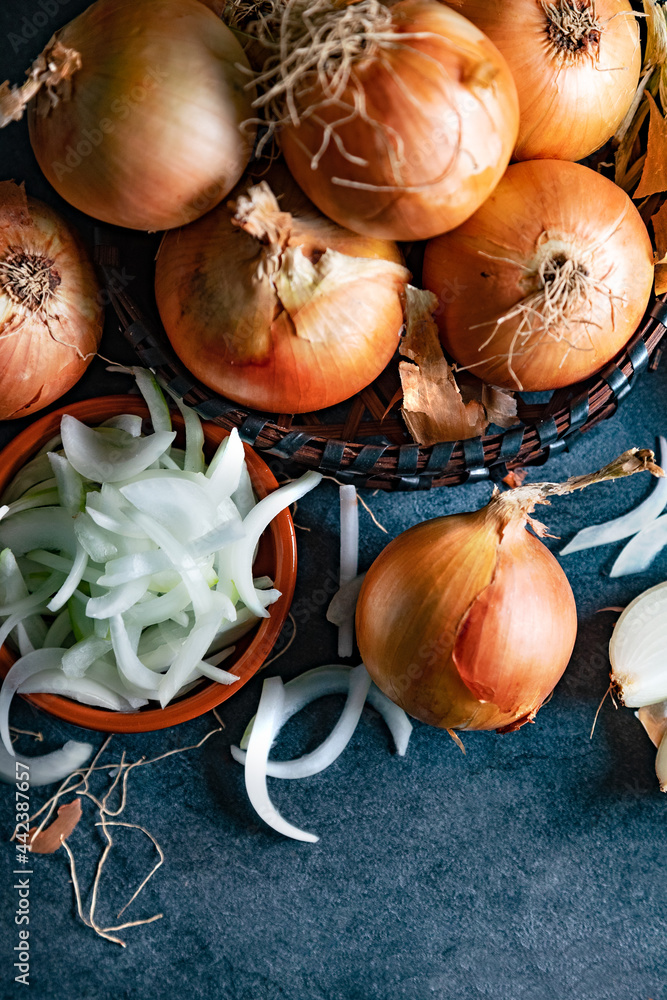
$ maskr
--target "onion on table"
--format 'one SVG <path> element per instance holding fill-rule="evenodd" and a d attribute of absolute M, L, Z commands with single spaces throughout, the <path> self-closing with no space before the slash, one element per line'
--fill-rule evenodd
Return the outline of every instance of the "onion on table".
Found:
<path fill-rule="evenodd" d="M 140 230 L 157 230 L 180 226 L 202 215 L 225 197 L 242 175 L 251 154 L 254 126 L 241 133 L 241 125 L 252 117 L 252 94 L 245 88 L 247 61 L 231 31 L 200 0 L 99 0 L 55 34 L 29 71 L 29 78 L 22 88 L 0 87 L 0 126 L 21 117 L 28 103 L 31 144 L 41 169 L 56 191 L 74 206 L 101 221 Z"/>
<path fill-rule="evenodd" d="M 549 158 L 581 160 L 611 139 L 632 105 L 641 72 L 641 50 L 638 24 L 631 4 L 626 0 L 514 0 L 448 0 L 448 5 L 472 21 L 493 41 L 508 62 L 518 90 L 520 109 L 519 135 L 513 157 L 518 160 Z"/>
<path fill-rule="evenodd" d="M 79 380 L 95 355 L 102 335 L 103 316 L 99 286 L 83 245 L 75 231 L 47 205 L 26 195 L 23 187 L 9 181 L 0 182 L 0 381 L 0 420 L 20 418 L 47 406 L 62 395 Z"/>
<path fill-rule="evenodd" d="M 554 389 L 575 383 L 597 372 L 623 348 L 637 328 L 648 304 L 653 284 L 653 252 L 647 229 L 629 197 L 614 183 L 582 165 L 559 160 L 537 160 L 511 165 L 495 191 L 473 217 L 453 232 L 434 238 L 425 249 L 423 284 L 441 300 L 436 316 L 444 347 L 461 368 L 468 369 L 488 383 L 507 389 L 534 391 Z M 457 296 L 450 295 L 452 286 L 461 290 Z"/>
<path fill-rule="evenodd" d="M 359 596 L 356 617 L 358 647 L 370 675 L 380 689 L 414 717 L 440 728 L 509 731 L 531 721 L 566 669 L 576 639 L 577 619 L 573 593 L 562 568 L 540 539 L 547 529 L 530 517 L 536 503 L 548 503 L 548 496 L 565 494 L 595 483 L 648 469 L 656 475 L 664 475 L 652 461 L 654 453 L 632 449 L 599 472 L 571 479 L 563 484 L 532 484 L 494 495 L 482 510 L 428 520 L 402 533 L 387 546 L 368 571 Z"/>
<path fill-rule="evenodd" d="M 166 234 L 157 256 L 156 297 L 162 321 L 173 348 L 194 375 L 227 398 L 261 410 L 283 413 L 309 412 L 335 404 L 363 389 L 379 375 L 395 352 L 403 322 L 403 297 L 409 273 L 394 242 L 356 235 L 321 216 L 283 169 L 274 165 L 267 181 L 238 189 L 235 199 L 181 230 Z"/>
<path fill-rule="evenodd" d="M 278 132 L 280 146 L 293 176 L 318 208 L 339 224 L 369 236 L 400 240 L 419 240 L 449 230 L 470 216 L 495 187 L 508 163 L 518 132 L 518 102 L 514 82 L 504 59 L 495 46 L 470 21 L 435 0 L 404 0 L 391 6 L 372 0 L 341 4 L 331 0 L 292 0 L 272 6 L 253 27 L 266 51 L 264 68 L 254 76 L 260 93 L 254 106 L 264 109 L 268 121 Z M 230 3 L 231 12 L 242 4 Z"/>

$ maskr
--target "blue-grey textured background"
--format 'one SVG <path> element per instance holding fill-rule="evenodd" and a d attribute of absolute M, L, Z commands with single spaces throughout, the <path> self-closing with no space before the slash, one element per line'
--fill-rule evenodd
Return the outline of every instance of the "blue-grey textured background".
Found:
<path fill-rule="evenodd" d="M 593 741 L 588 738 L 595 711 L 608 683 L 607 647 L 614 615 L 597 609 L 623 604 L 667 575 L 667 552 L 645 576 L 612 581 L 606 576 L 619 545 L 569 557 L 563 562 L 576 594 L 581 628 L 572 664 L 536 723 L 510 735 L 466 734 L 464 757 L 447 734 L 417 724 L 405 759 L 395 757 L 381 719 L 367 709 L 348 750 L 327 772 L 301 782 L 270 782 L 272 796 L 287 818 L 322 836 L 315 847 L 287 841 L 262 825 L 246 802 L 242 771 L 229 754 L 256 706 L 262 682 L 260 675 L 221 708 L 226 729 L 198 749 L 134 772 L 125 818 L 149 828 L 165 849 L 166 863 L 125 916 L 165 915 L 156 923 L 126 931 L 127 949 L 100 940 L 77 919 L 65 853 L 35 858 L 31 886 L 31 997 L 94 1000 L 120 997 L 241 1000 L 600 1000 L 667 1000 L 665 873 L 667 799 L 659 793 L 653 769 L 654 749 L 630 711 L 604 704 Z M 307 668 L 336 660 L 336 630 L 325 621 L 325 609 L 337 565 L 337 498 L 335 484 L 326 482 L 298 506 L 300 566 L 294 609 L 299 633 L 290 651 L 267 670 L 290 678 Z M 667 431 L 667 365 L 657 374 L 645 377 L 616 416 L 548 466 L 548 479 L 589 471 L 630 445 L 653 446 L 655 434 Z M 4 0 L 0 13 L 0 78 L 16 82 L 53 31 L 86 5 L 84 0 Z M 651 482 L 644 476 L 557 501 L 543 514 L 553 533 L 567 540 L 578 527 L 625 511 L 649 491 Z M 365 495 L 390 537 L 425 517 L 479 507 L 490 496 L 489 484 L 419 495 Z M 0 786 L 0 914 L 0 995 L 3 1000 L 25 992 L 13 982 L 14 910 L 11 788 Z M 154 862 L 150 846 L 140 833 L 120 830 L 99 905 L 99 920 L 109 923 Z M 91 223 L 62 203 L 39 174 L 23 122 L 0 132 L 0 179 L 26 180 L 28 192 L 60 208 L 90 239 Z M 108 757 L 153 755 L 198 741 L 216 722 L 209 716 L 178 728 L 147 735 L 114 737 Z M 277 750 L 288 757 L 312 747 L 334 724 L 342 699 L 328 698 L 312 706 L 289 724 Z M 13 724 L 45 733 L 45 744 L 21 737 L 20 748 L 34 754 L 85 734 L 16 703 Z M 88 802 L 83 820 L 70 840 L 86 888 L 102 843 Z M 121 391 L 130 383 L 96 362 L 70 398 Z M 361 511 L 361 568 L 366 568 L 388 540 Z M 131 359 L 112 318 L 101 351 L 111 359 Z M 23 425 L 0 425 L 0 445 Z M 45 790 L 33 791 L 34 803 L 44 801 Z"/>

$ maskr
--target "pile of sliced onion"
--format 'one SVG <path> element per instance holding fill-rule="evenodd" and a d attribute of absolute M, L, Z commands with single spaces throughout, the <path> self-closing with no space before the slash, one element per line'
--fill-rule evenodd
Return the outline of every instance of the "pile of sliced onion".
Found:
<path fill-rule="evenodd" d="M 636 715 L 657 747 L 656 770 L 662 792 L 667 790 L 667 661 L 665 657 L 667 642 L 667 581 L 642 593 L 626 607 L 615 626 L 609 648 L 609 656 L 612 667 L 611 678 L 614 687 L 624 705 L 638 709 Z"/>
<path fill-rule="evenodd" d="M 256 503 L 246 464 L 243 444 L 235 430 L 224 440 L 207 466 L 204 459 L 202 426 L 195 412 L 181 405 L 185 420 L 185 450 L 175 449 L 169 409 L 153 377 L 137 369 L 137 380 L 149 406 L 154 432 L 144 435 L 139 416 L 124 413 L 93 429 L 66 414 L 61 421 L 61 437 L 49 443 L 18 475 L 3 497 L 6 510 L 0 524 L 0 645 L 11 638 L 20 654 L 0 689 L 0 736 L 11 755 L 7 713 L 14 693 L 55 693 L 110 710 L 131 712 L 156 699 L 163 707 L 204 678 L 231 685 L 239 678 L 218 666 L 233 650 L 233 643 L 250 630 L 280 596 L 269 578 L 253 579 L 252 567 L 259 539 L 272 518 L 319 483 L 321 474 L 310 472 Z"/>
<path fill-rule="evenodd" d="M 382 715 L 392 735 L 397 753 L 401 756 L 405 754 L 412 729 L 412 725 L 405 712 L 391 701 L 372 683 L 364 665 L 353 668 L 337 665 L 327 665 L 310 670 L 283 685 L 280 677 L 267 678 L 264 683 L 257 713 L 247 727 L 239 747 L 233 746 L 231 750 L 233 758 L 245 766 L 245 784 L 251 804 L 266 824 L 289 838 L 312 843 L 317 842 L 319 836 L 295 827 L 281 816 L 270 799 L 267 786 L 267 776 L 289 779 L 304 778 L 321 772 L 337 759 L 351 740 L 367 701 Z M 313 752 L 289 761 L 269 761 L 269 753 L 281 729 L 292 716 L 316 699 L 336 693 L 347 693 L 345 706 L 334 728 L 326 739 Z"/>

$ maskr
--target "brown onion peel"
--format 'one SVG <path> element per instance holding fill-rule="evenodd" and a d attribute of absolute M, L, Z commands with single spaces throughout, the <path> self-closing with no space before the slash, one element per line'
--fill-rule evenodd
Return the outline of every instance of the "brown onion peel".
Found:
<path fill-rule="evenodd" d="M 184 229 L 166 236 L 158 255 L 156 273 L 156 297 L 163 325 L 178 356 L 198 378 L 228 398 L 264 411 L 282 413 L 308 412 L 336 404 L 361 390 L 378 376 L 394 354 L 403 322 L 403 297 L 409 276 L 395 243 L 357 235 L 322 217 L 289 177 L 272 167 L 270 182 L 239 186 L 232 201 Z"/>
<path fill-rule="evenodd" d="M 574 596 L 562 568 L 541 540 L 547 529 L 530 516 L 536 504 L 548 504 L 551 496 L 563 495 L 605 480 L 621 478 L 643 470 L 662 476 L 651 451 L 632 449 L 596 473 L 575 477 L 564 483 L 528 484 L 504 493 L 495 491 L 488 505 L 481 510 L 428 520 L 402 533 L 387 546 L 368 571 L 359 598 L 356 617 L 357 637 L 361 656 L 377 686 L 412 716 L 439 728 L 511 731 L 532 720 L 566 669 L 575 641 L 577 624 Z"/>
<path fill-rule="evenodd" d="M 41 409 L 60 397 L 78 381 L 97 352 L 102 334 L 103 312 L 100 290 L 93 269 L 78 235 L 47 205 L 26 196 L 23 186 L 7 181 L 0 183 L 0 420 L 20 418 Z"/>

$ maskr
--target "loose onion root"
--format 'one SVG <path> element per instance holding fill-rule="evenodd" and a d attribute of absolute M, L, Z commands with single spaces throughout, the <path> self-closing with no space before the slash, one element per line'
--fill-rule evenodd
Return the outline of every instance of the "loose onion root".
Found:
<path fill-rule="evenodd" d="M 478 511 L 432 519 L 403 532 L 386 547 L 366 574 L 356 611 L 357 638 L 361 656 L 377 686 L 412 716 L 444 729 L 495 729 L 509 732 L 534 718 L 566 668 L 576 637 L 577 623 L 575 602 L 569 582 L 553 555 L 539 540 L 547 528 L 529 517 L 536 504 L 549 503 L 548 497 L 566 494 L 592 484 L 648 469 L 657 476 L 664 473 L 652 463 L 653 453 L 633 449 L 597 473 L 571 479 L 563 484 L 528 484 L 504 493 L 495 492 L 487 506 Z"/>
<path fill-rule="evenodd" d="M 384 718 L 393 736 L 397 752 L 401 756 L 405 754 L 412 727 L 404 712 L 385 697 L 372 683 L 363 664 L 355 668 L 330 665 L 308 671 L 284 685 L 279 677 L 268 678 L 264 683 L 257 713 L 248 726 L 239 747 L 233 746 L 231 750 L 233 758 L 245 766 L 245 782 L 250 801 L 258 814 L 268 826 L 290 838 L 311 843 L 317 842 L 319 838 L 290 824 L 278 813 L 270 799 L 267 786 L 267 775 L 288 779 L 304 778 L 320 772 L 333 763 L 347 746 L 357 726 L 366 699 Z M 311 702 L 326 695 L 347 692 L 345 707 L 333 731 L 316 750 L 297 759 L 283 762 L 271 762 L 268 758 L 271 747 L 285 723 L 295 714 Z"/>

